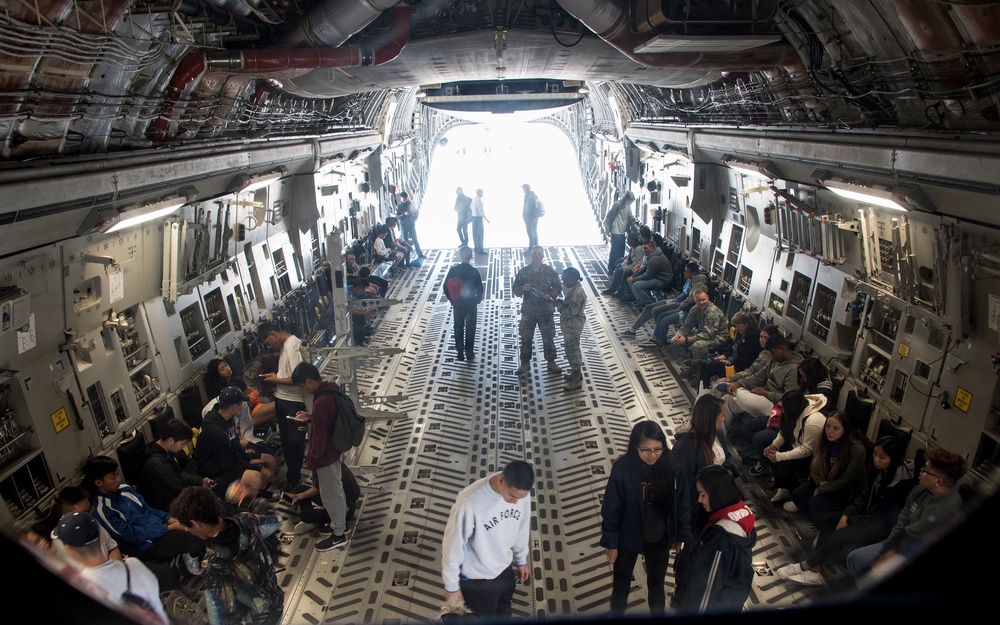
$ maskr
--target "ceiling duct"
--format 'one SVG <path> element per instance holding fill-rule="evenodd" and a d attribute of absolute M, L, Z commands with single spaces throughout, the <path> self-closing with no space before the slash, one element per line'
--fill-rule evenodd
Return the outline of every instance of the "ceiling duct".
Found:
<path fill-rule="evenodd" d="M 199 52 L 190 54 L 180 63 L 164 93 L 165 104 L 158 118 L 149 125 L 148 137 L 155 141 L 163 141 L 167 138 L 175 107 L 185 93 L 209 70 L 222 70 L 230 73 L 249 72 L 269 72 L 293 69 L 308 69 L 381 65 L 396 58 L 408 42 L 410 33 L 410 6 L 399 4 L 392 9 L 392 19 L 389 29 L 378 44 L 346 47 L 291 47 L 237 50 L 210 54 Z M 369 12 L 358 13 L 344 8 L 366 3 L 358 3 L 353 0 L 344 0 L 330 3 L 329 11 L 347 11 L 348 15 L 355 14 L 358 25 L 355 33 L 373 20 Z M 338 15 L 337 23 L 343 31 L 347 22 Z M 312 24 L 311 15 L 305 20 Z"/>
<path fill-rule="evenodd" d="M 708 40 L 701 41 L 696 37 L 673 37 L 665 35 L 647 35 L 638 33 L 631 27 L 627 0 L 557 0 L 560 6 L 601 38 L 634 62 L 653 68 L 687 68 L 723 72 L 752 71 L 802 63 L 797 52 L 791 45 L 773 43 L 754 37 L 737 36 L 743 43 L 718 38 L 710 49 Z M 657 52 L 662 49 L 690 49 L 695 47 L 700 51 Z"/>

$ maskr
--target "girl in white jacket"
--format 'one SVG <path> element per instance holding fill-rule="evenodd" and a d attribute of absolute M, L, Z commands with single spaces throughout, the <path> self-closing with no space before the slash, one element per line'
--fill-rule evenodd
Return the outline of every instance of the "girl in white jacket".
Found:
<path fill-rule="evenodd" d="M 772 445 L 764 449 L 764 458 L 772 472 L 777 490 L 771 499 L 772 503 L 778 503 L 790 497 L 791 491 L 799 485 L 798 473 L 808 473 L 813 453 L 817 448 L 824 429 L 826 417 L 820 412 L 827 402 L 826 396 L 819 394 L 806 395 L 800 390 L 793 390 L 785 393 L 779 402 L 782 407 L 781 427 Z"/>

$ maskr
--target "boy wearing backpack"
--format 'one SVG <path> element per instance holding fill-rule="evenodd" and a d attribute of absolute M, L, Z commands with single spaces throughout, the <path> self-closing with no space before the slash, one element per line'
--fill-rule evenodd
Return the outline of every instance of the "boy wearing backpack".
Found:
<path fill-rule="evenodd" d="M 454 335 L 458 361 L 475 361 L 475 345 L 477 322 L 477 306 L 482 301 L 484 292 L 481 274 L 471 263 L 473 256 L 473 250 L 467 246 L 463 246 L 459 253 L 461 262 L 450 269 L 446 277 L 443 287 L 444 295 L 453 306 L 454 324 Z"/>
<path fill-rule="evenodd" d="M 341 392 L 337 384 L 323 381 L 317 368 L 309 362 L 300 362 L 292 372 L 292 381 L 306 393 L 313 395 L 313 410 L 311 414 L 301 411 L 295 415 L 296 419 L 310 422 L 310 432 L 305 459 L 306 468 L 315 471 L 322 504 L 330 518 L 330 524 L 319 528 L 320 533 L 330 535 L 316 543 L 316 551 L 326 551 L 346 545 L 346 521 L 347 503 L 342 481 L 342 450 L 336 449 L 331 435 L 339 418 L 336 394 Z"/>
<path fill-rule="evenodd" d="M 66 554 L 81 568 L 80 577 L 107 592 L 110 599 L 117 605 L 130 604 L 146 612 L 154 614 L 164 624 L 169 623 L 159 596 L 159 584 L 154 574 L 138 558 L 131 558 L 127 561 L 110 559 L 102 543 L 100 528 L 97 522 L 88 511 L 65 513 L 54 531 L 55 536 L 62 542 Z"/>

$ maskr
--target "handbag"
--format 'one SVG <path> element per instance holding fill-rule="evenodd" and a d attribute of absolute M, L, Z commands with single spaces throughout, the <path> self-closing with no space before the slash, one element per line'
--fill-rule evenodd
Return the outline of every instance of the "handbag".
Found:
<path fill-rule="evenodd" d="M 767 423 L 766 428 L 775 430 L 780 429 L 782 412 L 781 404 L 775 404 L 770 411 Z"/>

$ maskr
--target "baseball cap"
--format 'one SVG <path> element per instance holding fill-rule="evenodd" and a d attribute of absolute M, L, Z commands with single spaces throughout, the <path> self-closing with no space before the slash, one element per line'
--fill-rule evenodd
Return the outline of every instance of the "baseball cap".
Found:
<path fill-rule="evenodd" d="M 529 189 L 531 188 L 529 184 L 526 183 L 521 185 L 523 189 L 531 190 Z"/>
<path fill-rule="evenodd" d="M 66 513 L 60 520 L 56 530 L 56 536 L 66 545 L 73 547 L 81 547 L 92 544 L 100 539 L 100 533 L 98 523 L 89 512 L 82 511 Z"/>
<path fill-rule="evenodd" d="M 220 393 L 218 399 L 218 405 L 225 406 L 237 404 L 241 402 L 249 402 L 250 398 L 246 396 L 240 388 L 235 386 L 230 386 L 223 389 Z"/>

